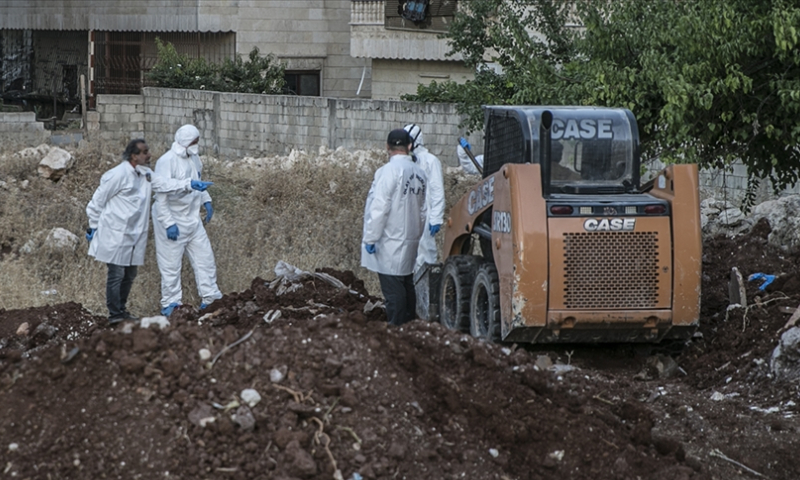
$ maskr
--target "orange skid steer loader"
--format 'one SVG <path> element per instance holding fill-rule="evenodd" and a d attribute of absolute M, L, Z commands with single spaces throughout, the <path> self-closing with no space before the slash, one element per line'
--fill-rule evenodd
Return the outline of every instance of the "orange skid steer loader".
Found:
<path fill-rule="evenodd" d="M 646 185 L 640 185 L 639 135 L 635 119 L 630 110 L 586 107 L 486 107 L 483 177 L 451 210 L 445 224 L 443 264 L 428 265 L 416 275 L 419 317 L 439 321 L 445 326 L 493 341 L 544 343 L 655 342 L 690 338 L 698 324 L 701 268 L 701 236 L 697 165 L 670 165 Z"/>

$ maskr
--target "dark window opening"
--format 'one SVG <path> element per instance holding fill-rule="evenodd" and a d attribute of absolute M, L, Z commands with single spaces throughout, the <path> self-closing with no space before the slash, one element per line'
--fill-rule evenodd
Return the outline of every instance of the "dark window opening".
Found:
<path fill-rule="evenodd" d="M 79 91 L 78 69 L 77 65 L 62 65 L 62 85 L 64 97 L 68 99 L 79 100 Z"/>
<path fill-rule="evenodd" d="M 305 96 L 320 96 L 320 71 L 287 71 L 284 76 L 285 84 L 283 88 L 283 93 Z"/>

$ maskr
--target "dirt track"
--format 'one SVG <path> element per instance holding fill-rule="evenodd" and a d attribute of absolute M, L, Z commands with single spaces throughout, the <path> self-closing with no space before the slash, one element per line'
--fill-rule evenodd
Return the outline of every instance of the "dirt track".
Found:
<path fill-rule="evenodd" d="M 387 327 L 380 309 L 365 314 L 366 292 L 352 273 L 328 271 L 350 287 L 340 290 L 319 279 L 304 281 L 299 289 L 279 295 L 265 280 L 256 278 L 248 291 L 230 294 L 202 314 L 189 307 L 178 309 L 166 331 L 119 326 L 112 329 L 74 303 L 0 313 L 0 448 L 4 478 L 144 478 L 323 479 L 340 478 L 393 479 L 774 479 L 800 479 L 800 394 L 798 385 L 778 384 L 767 376 L 770 355 L 787 316 L 778 309 L 800 305 L 797 259 L 767 249 L 764 227 L 734 241 L 720 238 L 705 242 L 702 335 L 685 348 L 671 369 L 669 358 L 627 346 L 532 349 L 517 345 L 491 345 L 419 320 L 401 328 Z M 760 271 L 785 274 L 759 299 L 763 306 L 731 311 L 726 319 L 728 275 L 733 265 L 747 274 Z M 263 397 L 257 405 L 246 407 L 239 394 L 250 387 Z M 267 324 L 263 317 L 278 310 L 282 316 Z M 28 335 L 15 334 L 23 322 L 28 322 Z M 659 379 L 662 365 L 673 374 Z M 211 358 L 201 359 L 200 350 L 206 349 Z"/>

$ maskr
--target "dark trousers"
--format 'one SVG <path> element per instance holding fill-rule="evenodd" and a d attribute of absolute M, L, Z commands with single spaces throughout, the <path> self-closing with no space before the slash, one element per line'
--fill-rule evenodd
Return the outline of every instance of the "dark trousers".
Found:
<path fill-rule="evenodd" d="M 108 268 L 106 291 L 106 302 L 109 312 L 109 319 L 121 318 L 126 312 L 126 303 L 134 280 L 137 274 L 138 266 L 123 266 L 111 264 L 107 264 Z"/>
<path fill-rule="evenodd" d="M 382 293 L 385 300 L 388 323 L 395 325 L 401 325 L 415 319 L 416 317 L 416 298 L 415 289 L 413 283 L 413 275 L 401 276 L 397 276 L 378 274 Z"/>

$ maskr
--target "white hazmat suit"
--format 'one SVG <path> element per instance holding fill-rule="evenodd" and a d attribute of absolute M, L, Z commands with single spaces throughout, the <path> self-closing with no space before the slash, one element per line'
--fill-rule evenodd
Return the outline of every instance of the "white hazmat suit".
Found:
<path fill-rule="evenodd" d="M 418 125 L 411 124 L 404 127 L 413 140 L 413 153 L 420 168 L 425 172 L 427 180 L 426 205 L 427 212 L 426 223 L 418 248 L 418 252 L 414 268 L 415 272 L 425 263 L 433 264 L 438 262 L 438 251 L 434 235 L 430 234 L 429 227 L 443 224 L 445 201 L 443 178 L 441 163 L 437 157 L 429 152 L 424 145 L 423 133 Z"/>
<path fill-rule="evenodd" d="M 418 246 L 422 233 L 427 230 L 425 220 L 425 203 L 427 179 L 423 170 L 407 155 L 398 154 L 391 157 L 388 163 L 377 169 L 367 198 L 364 215 L 363 238 L 361 257 L 361 266 L 380 274 L 396 276 L 412 275 Z M 365 246 L 369 244 L 375 244 L 376 250 L 374 254 L 367 253 Z"/>
<path fill-rule="evenodd" d="M 89 220 L 89 227 L 96 230 L 90 244 L 88 254 L 101 262 L 124 266 L 143 265 L 148 234 L 150 212 L 149 205 L 152 191 L 159 192 L 191 192 L 191 179 L 174 180 L 155 175 L 151 169 L 141 165 L 134 168 L 129 161 L 125 161 L 103 174 L 99 185 L 86 209 Z"/>
<path fill-rule="evenodd" d="M 200 207 L 211 200 L 209 192 L 190 191 L 170 194 L 157 193 L 152 207 L 157 259 L 162 281 L 162 292 L 161 305 L 163 309 L 173 304 L 180 304 L 182 296 L 181 281 L 182 260 L 184 253 L 188 256 L 194 272 L 199 295 L 206 306 L 222 296 L 217 284 L 215 260 L 210 242 L 200 216 Z M 188 147 L 199 137 L 199 131 L 193 125 L 184 125 L 175 133 L 175 140 L 170 150 L 160 157 L 156 164 L 155 173 L 166 178 L 197 180 L 201 180 L 202 164 L 197 153 Z M 168 239 L 166 229 L 173 225 L 177 225 L 179 232 L 177 240 Z"/>
<path fill-rule="evenodd" d="M 466 152 L 461 145 L 457 145 L 457 155 L 461 166 L 465 173 L 476 175 L 479 175 L 480 173 L 477 169 L 472 161 L 468 156 Z M 479 165 L 483 168 L 483 155 L 477 155 L 475 158 Z"/>

